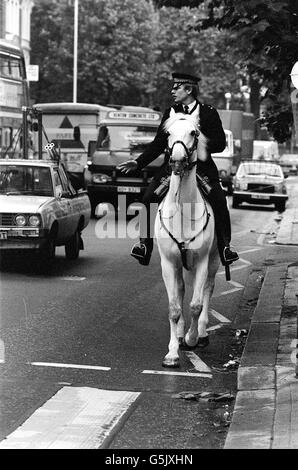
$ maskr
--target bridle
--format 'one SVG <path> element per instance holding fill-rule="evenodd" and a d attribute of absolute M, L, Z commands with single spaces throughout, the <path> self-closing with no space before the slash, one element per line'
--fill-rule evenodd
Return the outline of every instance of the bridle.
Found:
<path fill-rule="evenodd" d="M 185 150 L 186 156 L 180 161 L 177 163 L 181 163 L 182 166 L 181 171 L 175 173 L 178 174 L 183 175 L 185 171 L 189 171 L 196 165 L 197 161 L 197 159 L 191 162 L 190 159 L 193 153 L 197 148 L 198 144 L 199 131 L 195 129 L 194 134 L 194 140 L 192 146 L 188 148 L 183 141 L 179 140 L 176 140 L 171 147 L 168 146 L 165 151 L 166 155 L 169 159 L 169 164 L 172 169 L 172 172 L 174 167 L 177 162 L 172 159 L 172 155 L 174 147 L 177 144 L 181 144 Z"/>

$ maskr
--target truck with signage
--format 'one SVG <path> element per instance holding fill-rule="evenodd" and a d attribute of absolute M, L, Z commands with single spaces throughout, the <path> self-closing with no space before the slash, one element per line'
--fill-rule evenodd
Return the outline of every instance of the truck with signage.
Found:
<path fill-rule="evenodd" d="M 125 195 L 127 204 L 141 200 L 143 194 L 156 171 L 164 161 L 164 155 L 160 156 L 153 162 L 141 170 L 137 170 L 126 175 L 116 168 L 119 164 L 129 159 L 136 159 L 144 149 L 154 138 L 162 117 L 161 113 L 149 108 L 123 107 L 118 110 L 108 112 L 100 124 L 96 141 L 90 142 L 88 160 L 84 173 L 84 183 L 89 195 L 93 215 L 98 204 L 105 202 L 111 203 L 118 208 L 118 195 Z"/>
<path fill-rule="evenodd" d="M 245 160 L 252 159 L 253 151 L 254 132 L 255 120 L 254 115 L 240 110 L 217 110 L 221 119 L 226 136 L 226 147 L 224 151 L 220 153 L 215 153 L 211 155 L 217 166 L 222 185 L 227 188 L 228 194 L 232 194 L 233 190 L 233 178 L 241 161 Z"/>
<path fill-rule="evenodd" d="M 90 141 L 97 138 L 98 131 L 101 120 L 106 116 L 107 112 L 113 109 L 113 108 L 96 104 L 80 103 L 57 102 L 55 103 L 37 103 L 32 108 L 38 110 L 42 113 L 42 124 L 44 130 L 42 140 L 43 155 L 47 159 L 47 152 L 45 149 L 45 145 L 50 142 L 54 144 L 73 184 L 76 189 L 83 187 L 83 176 L 84 168 L 87 163 L 88 147 Z M 37 153 L 37 146 L 38 136 L 37 132 L 32 132 L 33 147 Z"/>

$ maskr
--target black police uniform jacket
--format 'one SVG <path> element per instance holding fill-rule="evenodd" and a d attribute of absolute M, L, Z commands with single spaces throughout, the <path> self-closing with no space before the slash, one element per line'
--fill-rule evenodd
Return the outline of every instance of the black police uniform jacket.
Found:
<path fill-rule="evenodd" d="M 225 149 L 226 143 L 226 139 L 221 120 L 218 113 L 214 107 L 201 103 L 198 100 L 196 106 L 200 106 L 199 112 L 200 126 L 200 131 L 208 138 L 207 151 L 207 159 L 203 162 L 198 160 L 197 171 L 200 175 L 209 177 L 210 182 L 218 182 L 219 180 L 218 170 L 211 156 L 211 153 L 221 152 Z M 175 104 L 172 108 L 168 108 L 165 112 L 163 116 L 155 137 L 153 141 L 149 144 L 145 150 L 136 160 L 138 165 L 137 169 L 142 169 L 164 152 L 167 146 L 167 136 L 163 127 L 165 121 L 169 118 L 171 109 L 174 109 L 175 113 L 183 112 L 183 108 L 182 104 Z M 165 161 L 165 165 L 169 162 Z"/>

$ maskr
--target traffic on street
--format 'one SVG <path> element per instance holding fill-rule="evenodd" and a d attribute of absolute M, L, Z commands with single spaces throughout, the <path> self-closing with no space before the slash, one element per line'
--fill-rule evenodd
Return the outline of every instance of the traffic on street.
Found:
<path fill-rule="evenodd" d="M 281 215 L 273 207 L 244 205 L 238 209 L 231 209 L 233 232 L 233 242 L 241 258 L 231 268 L 231 281 L 226 281 L 222 266 L 217 273 L 215 290 L 211 301 L 208 331 L 211 343 L 206 349 L 180 350 L 181 364 L 180 369 L 168 370 L 162 367 L 161 360 L 166 350 L 169 331 L 166 293 L 161 277 L 159 256 L 156 247 L 149 267 L 137 266 L 129 255 L 131 245 L 134 241 L 130 239 L 98 238 L 96 226 L 102 221 L 93 217 L 84 232 L 84 248 L 79 259 L 66 261 L 62 247 L 57 247 L 56 257 L 48 272 L 40 273 L 29 255 L 2 260 L 1 269 L 1 366 L 4 397 L 0 447 L 5 446 L 5 437 L 12 435 L 12 445 L 19 449 L 27 446 L 29 437 L 22 430 L 27 421 L 35 443 L 40 434 L 43 446 L 57 449 L 62 442 L 71 448 L 94 446 L 112 449 L 184 448 L 189 449 L 223 447 L 232 413 L 237 385 L 237 368 L 247 333 L 237 331 L 237 318 L 251 315 L 257 301 L 266 264 L 293 258 L 293 247 L 280 247 L 273 244 Z M 76 414 L 83 413 L 84 423 L 78 421 L 79 432 L 65 434 L 60 430 L 73 420 L 71 406 Z M 59 424 L 48 436 L 46 429 L 51 410 L 55 410 Z M 297 183 L 297 176 L 286 179 L 289 195 Z M 105 403 L 106 412 L 98 410 L 98 399 Z M 93 414 L 98 417 L 100 425 L 93 427 Z M 132 223 L 131 215 L 128 221 L 119 219 L 118 224 Z"/>

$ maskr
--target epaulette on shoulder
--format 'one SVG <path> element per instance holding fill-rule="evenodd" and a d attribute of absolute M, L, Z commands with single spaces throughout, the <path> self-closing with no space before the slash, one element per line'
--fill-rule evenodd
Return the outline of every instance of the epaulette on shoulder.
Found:
<path fill-rule="evenodd" d="M 210 110 L 214 110 L 215 108 L 211 105 L 204 103 L 202 103 L 202 106 Z"/>

